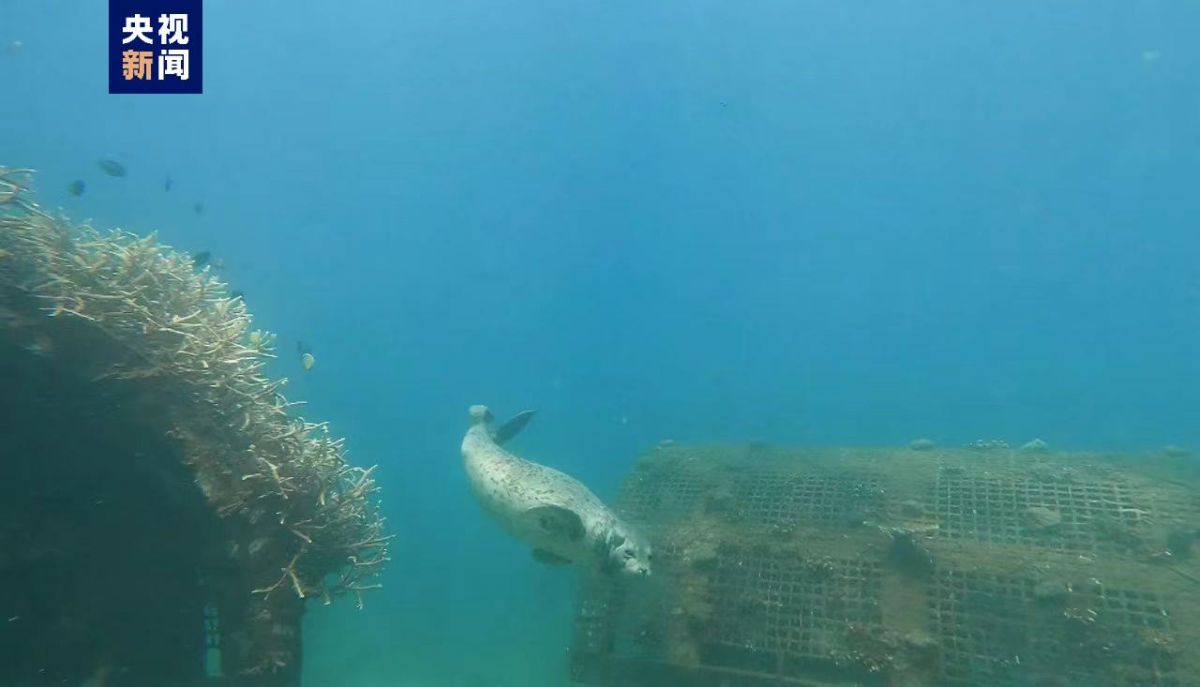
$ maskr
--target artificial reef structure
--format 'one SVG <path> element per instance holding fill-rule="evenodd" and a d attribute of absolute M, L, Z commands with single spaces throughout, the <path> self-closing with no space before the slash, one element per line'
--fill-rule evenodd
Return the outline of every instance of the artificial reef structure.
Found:
<path fill-rule="evenodd" d="M 144 686 L 229 685 L 291 687 L 300 683 L 302 613 L 307 600 L 357 599 L 376 586 L 390 539 L 380 512 L 372 469 L 349 464 L 340 438 L 299 417 L 265 370 L 275 338 L 252 327 L 246 305 L 207 269 L 198 269 L 189 256 L 158 243 L 156 238 L 77 225 L 38 206 L 29 191 L 31 171 L 0 167 L 0 684 L 18 686 L 99 684 Z"/>
<path fill-rule="evenodd" d="M 664 443 L 641 457 L 614 506 L 652 539 L 656 571 L 641 585 L 596 578 L 585 584 L 576 618 L 570 685 L 594 687 L 1180 687 L 1200 685 L 1200 558 L 1194 548 L 1200 532 L 1200 466 L 1180 450 L 1123 453 L 1056 451 L 1037 440 L 1017 449 L 995 440 L 944 448 L 925 440 L 903 448 L 803 448 L 761 444 L 695 445 Z"/>

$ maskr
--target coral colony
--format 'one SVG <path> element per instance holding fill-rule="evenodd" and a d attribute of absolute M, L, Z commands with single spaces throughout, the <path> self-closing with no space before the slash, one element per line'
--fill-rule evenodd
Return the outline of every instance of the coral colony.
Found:
<path fill-rule="evenodd" d="M 158 244 L 154 235 L 140 237 L 121 230 L 104 232 L 51 215 L 35 203 L 28 192 L 32 171 L 0 167 L 0 293 L 11 332 L 23 327 L 60 339 L 85 330 L 105 343 L 81 361 L 62 362 L 85 369 L 93 384 L 126 384 L 156 399 L 166 421 L 166 434 L 180 446 L 183 460 L 220 525 L 224 561 L 235 561 L 247 601 L 243 621 L 249 647 L 237 668 L 243 674 L 277 670 L 298 660 L 299 647 L 274 639 L 282 622 L 298 631 L 298 599 L 354 596 L 361 607 L 363 592 L 377 588 L 376 576 L 387 561 L 388 537 L 378 504 L 373 470 L 348 463 L 342 439 L 331 436 L 325 424 L 300 420 L 280 391 L 287 381 L 268 379 L 263 368 L 273 355 L 275 337 L 252 327 L 245 304 L 206 268 L 199 271 L 189 255 Z"/>

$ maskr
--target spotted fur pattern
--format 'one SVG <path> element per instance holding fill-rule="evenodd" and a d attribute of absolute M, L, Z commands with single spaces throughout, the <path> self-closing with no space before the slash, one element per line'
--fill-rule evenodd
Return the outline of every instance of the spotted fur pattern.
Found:
<path fill-rule="evenodd" d="M 589 489 L 573 478 L 557 470 L 522 459 L 508 452 L 496 443 L 489 425 L 491 416 L 485 407 L 475 405 L 471 410 L 471 425 L 462 441 L 462 457 L 472 492 L 488 514 L 501 523 L 508 532 L 538 551 L 558 559 L 585 566 L 594 566 L 601 571 L 646 575 L 650 573 L 651 548 L 645 540 L 616 517 Z M 574 521 L 569 514 L 577 515 L 581 528 L 576 530 L 564 525 Z"/>

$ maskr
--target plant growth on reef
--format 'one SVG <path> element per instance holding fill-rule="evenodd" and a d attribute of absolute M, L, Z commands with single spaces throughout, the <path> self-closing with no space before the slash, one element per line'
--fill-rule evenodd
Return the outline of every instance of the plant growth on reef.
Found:
<path fill-rule="evenodd" d="M 362 603 L 362 592 L 379 586 L 373 580 L 387 560 L 388 537 L 378 505 L 372 468 L 355 467 L 347 462 L 342 440 L 330 435 L 324 423 L 315 424 L 296 417 L 280 391 L 287 380 L 269 380 L 263 369 L 273 350 L 274 337 L 252 327 L 245 304 L 206 269 L 198 270 L 188 255 L 157 243 L 155 236 L 139 237 L 123 231 L 104 232 L 51 215 L 36 205 L 27 192 L 31 171 L 0 167 L 0 288 L 35 303 L 50 317 L 71 319 L 100 332 L 111 345 L 91 378 L 98 383 L 136 383 L 157 389 L 170 420 L 169 434 L 179 442 L 204 496 L 230 532 L 226 554 L 246 570 L 250 589 L 263 601 L 281 593 L 328 600 L 349 593 Z"/>

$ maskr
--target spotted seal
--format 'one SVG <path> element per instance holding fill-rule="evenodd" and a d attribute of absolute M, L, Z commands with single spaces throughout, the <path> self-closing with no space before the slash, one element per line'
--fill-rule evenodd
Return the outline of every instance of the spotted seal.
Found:
<path fill-rule="evenodd" d="M 532 418 L 532 411 L 523 412 L 493 431 L 491 424 L 492 415 L 485 405 L 470 407 L 470 425 L 461 446 L 464 465 L 473 493 L 486 512 L 501 523 L 509 533 L 531 546 L 536 560 L 549 565 L 576 564 L 597 569 L 606 574 L 650 575 L 652 554 L 649 543 L 619 519 L 584 485 L 564 473 L 520 458 L 503 449 L 501 445 L 518 433 Z"/>

